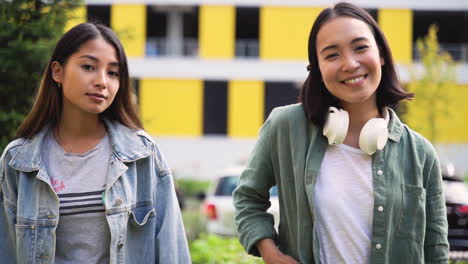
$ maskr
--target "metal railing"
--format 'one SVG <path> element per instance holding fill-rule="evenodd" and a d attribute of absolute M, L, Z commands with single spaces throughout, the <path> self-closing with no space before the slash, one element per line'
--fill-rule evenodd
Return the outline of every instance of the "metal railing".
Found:
<path fill-rule="evenodd" d="M 440 43 L 439 46 L 441 51 L 443 51 L 448 52 L 451 56 L 453 60 L 458 61 L 463 63 L 467 63 L 468 61 L 468 43 L 453 44 L 447 43 Z M 420 61 L 420 55 L 417 48 L 416 44 L 414 44 L 413 49 L 413 59 L 416 61 Z"/>
<path fill-rule="evenodd" d="M 254 40 L 254 39 L 250 40 L 248 39 L 245 39 L 241 40 L 236 40 L 235 52 L 235 56 L 237 57 L 248 58 L 255 58 L 259 56 L 259 44 L 258 40 Z"/>
<path fill-rule="evenodd" d="M 162 56 L 166 57 L 179 56 L 178 54 L 174 54 L 171 50 L 169 46 L 170 45 L 166 38 L 148 38 L 146 42 L 145 51 L 146 56 L 151 57 L 155 57 Z M 193 38 L 185 38 L 183 42 L 182 48 L 182 52 L 181 56 L 188 57 L 198 57 L 198 40 Z"/>

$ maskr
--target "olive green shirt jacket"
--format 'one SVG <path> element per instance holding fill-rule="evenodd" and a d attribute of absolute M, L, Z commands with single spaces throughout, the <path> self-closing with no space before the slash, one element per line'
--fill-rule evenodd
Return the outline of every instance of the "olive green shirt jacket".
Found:
<path fill-rule="evenodd" d="M 322 134 L 322 129 L 307 121 L 301 104 L 275 108 L 261 129 L 259 138 L 244 171 L 241 176 L 239 186 L 234 192 L 235 219 L 240 235 L 240 241 L 248 253 L 259 256 L 255 243 L 264 238 L 273 238 L 282 252 L 291 256 L 301 263 L 320 263 L 319 258 L 320 247 L 314 227 L 315 218 L 313 193 L 320 166 L 328 145 L 326 139 Z M 371 263 L 408 264 L 427 263 L 448 263 L 448 251 L 446 207 L 442 187 L 442 180 L 439 162 L 434 149 L 428 141 L 401 122 L 394 111 L 390 109 L 389 139 L 384 149 L 375 153 L 372 158 L 374 201 L 371 248 Z M 278 188 L 280 211 L 279 232 L 275 231 L 273 216 L 265 211 L 270 207 L 269 190 L 275 184 Z M 383 206 L 384 210 L 377 210 L 378 206 Z"/>

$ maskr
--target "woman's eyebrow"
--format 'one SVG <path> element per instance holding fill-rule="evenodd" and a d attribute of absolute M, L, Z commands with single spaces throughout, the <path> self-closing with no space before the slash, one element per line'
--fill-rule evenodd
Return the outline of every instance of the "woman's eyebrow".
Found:
<path fill-rule="evenodd" d="M 91 55 L 83 55 L 78 58 L 87 58 L 96 62 L 99 62 L 99 59 Z M 117 62 L 110 62 L 109 64 L 112 66 L 119 66 L 119 63 Z"/>
<path fill-rule="evenodd" d="M 320 51 L 320 55 L 321 54 L 325 51 L 331 49 L 337 49 L 338 47 L 338 45 L 334 44 L 327 46 Z M 357 42 L 364 41 L 368 41 L 368 38 L 364 37 L 358 37 L 354 39 L 349 43 L 353 44 Z"/>
<path fill-rule="evenodd" d="M 364 37 L 360 37 L 353 39 L 351 42 L 351 44 L 353 44 L 357 42 L 364 41 L 368 41 L 368 38 Z"/>
<path fill-rule="evenodd" d="M 321 54 L 327 50 L 332 49 L 337 49 L 338 46 L 335 44 L 327 46 L 320 51 L 320 55 Z"/>

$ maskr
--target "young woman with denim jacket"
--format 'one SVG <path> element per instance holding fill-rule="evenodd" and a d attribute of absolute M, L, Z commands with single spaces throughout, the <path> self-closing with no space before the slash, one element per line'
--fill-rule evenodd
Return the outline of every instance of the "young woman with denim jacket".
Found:
<path fill-rule="evenodd" d="M 113 31 L 105 26 L 89 23 L 83 23 L 71 29 L 59 40 L 45 71 L 31 110 L 17 132 L 18 138 L 7 146 L 0 159 L 0 232 L 2 236 L 0 243 L 0 260 L 11 263 L 191 263 L 180 211 L 178 205 L 171 173 L 161 153 L 152 138 L 143 131 L 132 96 L 126 56 L 122 45 Z"/>
<path fill-rule="evenodd" d="M 430 143 L 401 122 L 394 111 L 387 107 L 414 96 L 401 88 L 388 44 L 381 30 L 371 16 L 362 9 L 347 3 L 340 3 L 322 11 L 313 25 L 309 38 L 309 75 L 301 91 L 300 103 L 275 109 L 261 129 L 260 136 L 234 195 L 235 215 L 241 242 L 249 254 L 261 256 L 266 263 L 409 263 L 448 263 L 447 223 L 440 168 L 436 154 Z M 266 212 L 269 206 L 269 188 L 277 184 L 280 206 L 279 231 L 275 230 L 272 216 Z"/>

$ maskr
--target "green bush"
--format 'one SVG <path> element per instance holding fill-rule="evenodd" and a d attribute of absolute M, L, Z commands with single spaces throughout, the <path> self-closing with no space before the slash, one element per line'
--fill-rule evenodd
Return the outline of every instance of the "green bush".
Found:
<path fill-rule="evenodd" d="M 193 264 L 248 264 L 263 263 L 261 259 L 259 258 L 248 255 L 240 244 L 237 238 L 228 238 L 212 235 L 202 234 L 199 239 L 195 240 L 190 243 L 190 251 Z"/>
<path fill-rule="evenodd" d="M 182 179 L 176 179 L 176 185 L 180 192 L 185 196 L 192 197 L 196 197 L 198 194 L 202 193 L 206 193 L 208 189 L 210 186 L 210 181 L 206 180 L 199 180 L 180 178 Z"/>

